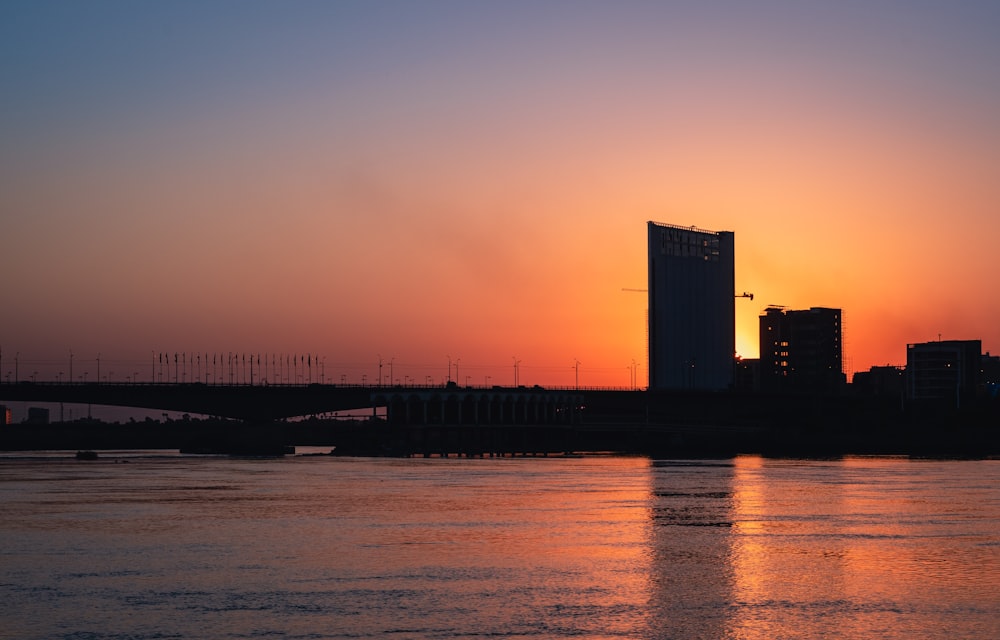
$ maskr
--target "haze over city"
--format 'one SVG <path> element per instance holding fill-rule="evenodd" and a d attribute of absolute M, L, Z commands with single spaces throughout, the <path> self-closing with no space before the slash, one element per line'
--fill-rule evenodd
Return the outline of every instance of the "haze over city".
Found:
<path fill-rule="evenodd" d="M 317 354 L 330 380 L 376 376 L 378 358 L 394 362 L 396 379 L 445 378 L 510 385 L 518 360 L 520 384 L 626 385 L 646 359 L 645 295 L 624 290 L 646 288 L 646 220 L 735 232 L 736 288 L 755 296 L 736 300 L 737 354 L 756 358 L 759 313 L 768 305 L 840 307 L 845 319 L 845 369 L 905 363 L 905 344 L 938 339 L 981 339 L 983 351 L 1000 352 L 1000 309 L 994 253 L 1000 233 L 1000 38 L 1000 5 L 988 2 L 692 3 L 233 2 L 138 4 L 114 2 L 7 2 L 0 10 L 0 218 L 3 376 L 16 355 L 52 373 L 73 355 L 82 368 L 101 355 L 145 376 L 153 353 Z"/>

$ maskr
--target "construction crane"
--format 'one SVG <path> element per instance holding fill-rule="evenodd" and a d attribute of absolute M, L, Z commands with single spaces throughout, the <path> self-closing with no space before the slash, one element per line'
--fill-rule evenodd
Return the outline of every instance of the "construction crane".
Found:
<path fill-rule="evenodd" d="M 742 294 L 738 294 L 734 297 L 741 298 L 748 298 L 752 301 L 754 297 L 754 293 L 743 292 Z"/>

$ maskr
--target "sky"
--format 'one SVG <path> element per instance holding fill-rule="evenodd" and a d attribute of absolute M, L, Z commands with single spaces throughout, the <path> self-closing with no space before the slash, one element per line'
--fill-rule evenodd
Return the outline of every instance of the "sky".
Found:
<path fill-rule="evenodd" d="M 19 365 L 19 378 L 67 376 L 71 352 L 79 378 L 102 358 L 102 379 L 149 378 L 159 353 L 308 355 L 322 362 L 325 381 L 376 379 L 379 358 L 397 380 L 498 384 L 519 384 L 625 386 L 646 383 L 646 295 L 622 290 L 646 288 L 646 220 L 735 233 L 737 291 L 755 295 L 737 300 L 737 350 L 744 358 L 757 356 L 758 316 L 767 305 L 844 309 L 846 372 L 905 362 L 906 344 L 940 339 L 981 339 L 984 351 L 1000 352 L 1000 287 L 996 285 L 1000 227 L 1000 3 L 967 1 L 561 2 L 222 1 L 170 2 L 5 0 L 0 15 L 0 376 Z"/>

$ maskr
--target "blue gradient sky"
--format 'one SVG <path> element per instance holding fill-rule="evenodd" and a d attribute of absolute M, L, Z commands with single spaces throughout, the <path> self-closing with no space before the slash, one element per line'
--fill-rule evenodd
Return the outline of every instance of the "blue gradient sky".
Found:
<path fill-rule="evenodd" d="M 766 304 L 844 308 L 849 370 L 905 361 L 905 344 L 938 338 L 983 339 L 984 350 L 1000 351 L 1000 297 L 994 284 L 1000 223 L 1000 4 L 989 2 L 355 2 L 31 2 L 0 4 L 0 280 L 4 312 L 0 340 L 5 374 L 14 352 L 44 368 L 68 357 L 146 362 L 151 351 L 321 353 L 331 374 L 372 375 L 378 355 L 396 358 L 397 376 L 444 378 L 448 357 L 461 360 L 472 382 L 512 382 L 512 358 L 521 358 L 521 383 L 570 384 L 579 358 L 581 384 L 628 384 L 630 360 L 645 361 L 645 297 L 620 290 L 645 287 L 645 220 L 735 231 L 738 289 L 755 292 L 755 301 L 737 300 L 737 346 L 743 356 L 757 355 L 757 316 Z"/>

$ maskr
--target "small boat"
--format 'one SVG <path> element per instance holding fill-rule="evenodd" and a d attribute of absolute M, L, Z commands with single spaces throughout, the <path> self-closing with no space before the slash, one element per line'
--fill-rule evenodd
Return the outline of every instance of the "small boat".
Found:
<path fill-rule="evenodd" d="M 78 460 L 95 460 L 99 458 L 97 452 L 90 450 L 80 450 L 76 452 L 75 457 Z"/>

